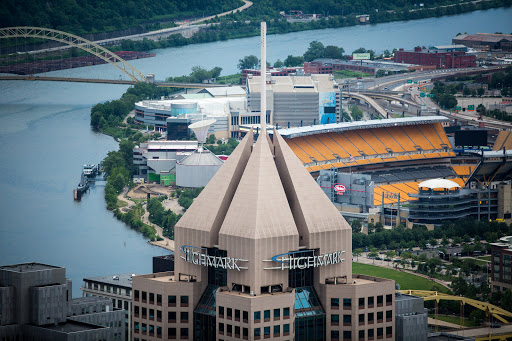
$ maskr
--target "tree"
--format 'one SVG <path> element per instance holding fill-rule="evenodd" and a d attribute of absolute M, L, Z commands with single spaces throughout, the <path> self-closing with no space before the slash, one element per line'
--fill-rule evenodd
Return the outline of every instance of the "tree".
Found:
<path fill-rule="evenodd" d="M 388 261 L 388 264 L 391 259 L 392 261 L 392 259 L 396 254 L 396 252 L 394 251 L 390 251 L 392 250 L 386 252 L 386 256 L 389 260 Z"/>
<path fill-rule="evenodd" d="M 345 52 L 343 48 L 331 45 L 329 45 L 325 47 L 324 53 L 324 57 L 327 58 L 338 59 L 342 59 L 343 57 L 343 53 Z"/>
<path fill-rule="evenodd" d="M 378 253 L 375 251 L 373 251 L 369 253 L 367 257 L 367 258 L 372 259 L 373 259 L 373 264 L 375 264 L 375 258 L 378 257 Z"/>
<path fill-rule="evenodd" d="M 301 66 L 304 62 L 304 57 L 302 56 L 296 56 L 288 55 L 286 59 L 283 61 L 284 65 L 290 67 Z"/>
<path fill-rule="evenodd" d="M 363 249 L 359 248 L 355 249 L 352 252 L 353 256 L 356 256 L 356 261 L 358 261 L 358 257 L 363 253 Z"/>
<path fill-rule="evenodd" d="M 485 94 L 485 89 L 482 87 L 481 87 L 477 89 L 478 96 L 481 97 Z"/>
<path fill-rule="evenodd" d="M 314 60 L 318 58 L 323 58 L 325 54 L 325 48 L 323 44 L 321 42 L 317 41 L 312 41 L 308 49 L 304 54 L 304 60 L 309 62 Z"/>
<path fill-rule="evenodd" d="M 356 219 L 354 220 L 353 220 L 351 224 L 352 230 L 353 233 L 357 233 L 361 232 L 361 230 L 362 226 L 360 221 Z"/>
<path fill-rule="evenodd" d="M 259 64 L 259 59 L 254 55 L 248 55 L 250 56 L 245 56 L 245 57 L 239 60 L 238 67 L 239 70 L 248 69 L 255 69 Z"/>
<path fill-rule="evenodd" d="M 273 65 L 274 68 L 281 68 L 285 65 L 284 64 L 279 58 Z"/>
<path fill-rule="evenodd" d="M 466 97 L 471 95 L 471 91 L 468 87 L 464 87 L 463 92 L 463 96 L 465 96 Z"/>
<path fill-rule="evenodd" d="M 384 229 L 383 224 L 381 222 L 377 222 L 375 225 L 375 231 L 378 232 L 382 232 Z"/>

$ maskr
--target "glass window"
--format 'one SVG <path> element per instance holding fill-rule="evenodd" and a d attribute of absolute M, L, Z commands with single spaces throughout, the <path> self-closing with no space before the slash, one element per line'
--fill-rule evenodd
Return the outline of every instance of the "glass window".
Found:
<path fill-rule="evenodd" d="M 374 297 L 372 296 L 370 297 L 368 297 L 368 307 L 370 307 L 374 305 Z"/>
<path fill-rule="evenodd" d="M 386 304 L 392 304 L 392 294 L 387 294 L 386 297 Z"/>
<path fill-rule="evenodd" d="M 157 304 L 160 304 L 161 306 L 162 302 L 162 296 L 161 294 L 157 294 Z"/>
<path fill-rule="evenodd" d="M 224 324 L 223 323 L 219 323 L 219 332 L 224 332 Z"/>
<path fill-rule="evenodd" d="M 228 334 L 232 334 L 232 325 L 228 324 L 227 325 L 227 332 Z"/>
<path fill-rule="evenodd" d="M 386 327 L 386 334 L 387 336 L 391 336 L 392 334 L 392 328 L 393 327 L 390 326 Z"/>
<path fill-rule="evenodd" d="M 343 301 L 343 307 L 346 308 L 351 308 L 351 298 L 344 298 Z"/>
<path fill-rule="evenodd" d="M 168 320 L 171 320 L 176 321 L 176 312 L 168 312 Z"/>
<path fill-rule="evenodd" d="M 331 314 L 331 322 L 335 323 L 339 323 L 339 315 L 337 314 Z"/>
<path fill-rule="evenodd" d="M 142 300 L 147 300 L 147 292 L 143 291 L 142 292 Z"/>
<path fill-rule="evenodd" d="M 235 336 L 239 337 L 240 333 L 240 328 L 239 326 L 235 326 Z"/>
<path fill-rule="evenodd" d="M 124 301 L 124 310 L 128 310 L 128 301 Z"/>
<path fill-rule="evenodd" d="M 168 298 L 168 304 L 170 305 L 174 304 L 175 306 L 176 302 L 176 296 L 172 295 L 169 295 Z"/>
<path fill-rule="evenodd" d="M 335 330 L 331 331 L 331 339 L 339 339 L 339 331 Z"/>
<path fill-rule="evenodd" d="M 220 306 L 219 307 L 219 314 L 220 316 L 224 316 L 224 307 Z"/>
<path fill-rule="evenodd" d="M 384 312 L 381 311 L 377 312 L 377 320 L 383 320 L 383 313 Z"/>
<path fill-rule="evenodd" d="M 189 333 L 189 332 L 188 328 L 181 328 L 181 329 L 180 333 L 182 338 L 187 337 L 188 337 Z"/>
<path fill-rule="evenodd" d="M 374 320 L 374 313 L 368 313 L 368 320 L 369 322 L 373 322 Z"/>
<path fill-rule="evenodd" d="M 162 319 L 162 311 L 158 310 L 157 311 L 157 319 L 160 320 Z"/>
<path fill-rule="evenodd" d="M 274 319 L 277 319 L 275 318 L 279 319 L 280 317 L 280 309 L 274 309 Z"/>
<path fill-rule="evenodd" d="M 139 327 L 139 322 L 134 322 L 134 329 L 135 333 L 138 333 L 139 331 L 140 325 Z"/>
<path fill-rule="evenodd" d="M 261 320 L 261 313 L 260 311 L 256 311 L 255 313 L 254 311 L 254 320 L 257 321 Z"/>
<path fill-rule="evenodd" d="M 235 310 L 235 319 L 240 320 L 240 310 L 236 309 Z"/>
<path fill-rule="evenodd" d="M 393 311 L 390 310 L 386 311 L 386 319 L 392 319 L 392 312 Z"/>
<path fill-rule="evenodd" d="M 142 308 L 142 317 L 145 318 L 147 317 L 147 308 L 143 307 Z"/>
<path fill-rule="evenodd" d="M 339 307 L 339 298 L 331 298 L 331 307 Z"/>
<path fill-rule="evenodd" d="M 147 332 L 147 325 L 144 323 L 142 323 L 142 328 L 141 328 L 143 333 Z"/>
<path fill-rule="evenodd" d="M 227 308 L 227 317 L 230 318 L 232 317 L 232 308 Z"/>
<path fill-rule="evenodd" d="M 379 336 L 383 336 L 383 328 L 377 328 L 377 334 L 378 338 Z"/>
<path fill-rule="evenodd" d="M 274 335 L 279 335 L 280 333 L 280 325 L 275 325 L 274 328 Z"/>
<path fill-rule="evenodd" d="M 352 339 L 351 332 L 352 331 L 343 331 L 343 339 L 346 340 L 350 340 Z"/>
<path fill-rule="evenodd" d="M 359 298 L 359 307 L 364 307 L 365 302 L 363 301 L 365 300 L 364 297 L 360 297 L 362 298 Z"/>
<path fill-rule="evenodd" d="M 270 327 L 264 327 L 264 336 L 270 336 Z"/>
<path fill-rule="evenodd" d="M 261 332 L 260 328 L 255 328 L 254 331 L 254 336 L 261 336 Z"/>
<path fill-rule="evenodd" d="M 368 329 L 368 336 L 369 338 L 374 337 L 374 329 Z"/>
<path fill-rule="evenodd" d="M 284 324 L 283 327 L 283 332 L 285 333 L 289 333 L 290 329 L 290 325 L 288 324 Z"/>
<path fill-rule="evenodd" d="M 184 306 L 186 305 L 187 307 L 189 302 L 189 297 L 187 296 L 181 296 L 180 299 L 181 305 Z M 187 332 L 188 334 L 188 330 L 187 328 Z"/>
<path fill-rule="evenodd" d="M 248 328 L 243 328 L 243 337 L 246 338 L 248 337 Z"/>
<path fill-rule="evenodd" d="M 244 321 L 248 321 L 248 312 L 247 311 L 243 311 L 243 319 Z"/>
<path fill-rule="evenodd" d="M 150 303 L 154 302 L 154 297 L 155 299 L 154 294 L 155 293 L 149 293 L 149 297 Z"/>
<path fill-rule="evenodd" d="M 176 328 L 168 328 L 168 336 L 171 336 L 175 338 L 176 336 L 176 332 L 177 332 Z"/>
<path fill-rule="evenodd" d="M 364 323 L 365 319 L 365 314 L 359 314 L 359 323 Z"/>
<path fill-rule="evenodd" d="M 161 326 L 157 326 L 156 330 L 157 328 L 157 335 L 160 336 L 162 335 L 162 327 Z"/>
<path fill-rule="evenodd" d="M 264 313 L 264 319 L 267 320 L 265 319 L 270 319 L 270 310 L 265 310 Z"/>
<path fill-rule="evenodd" d="M 139 300 L 139 290 L 135 290 L 134 292 L 134 296 L 135 300 Z"/>
<path fill-rule="evenodd" d="M 359 333 L 359 337 L 360 339 L 364 339 L 365 335 L 364 337 L 365 331 L 364 330 L 360 330 Z"/>
<path fill-rule="evenodd" d="M 378 305 L 382 305 L 383 303 L 383 295 L 379 295 L 378 297 L 377 295 L 377 303 Z"/>
<path fill-rule="evenodd" d="M 345 315 L 347 314 L 343 315 L 343 323 L 351 324 L 351 315 Z"/>
<path fill-rule="evenodd" d="M 283 308 L 283 317 L 289 317 L 290 315 L 290 308 L 286 307 L 288 308 Z"/>
<path fill-rule="evenodd" d="M 149 325 L 149 333 L 152 334 L 154 333 L 154 325 Z"/>
<path fill-rule="evenodd" d="M 135 304 L 134 309 L 134 314 L 137 315 L 140 313 L 140 309 L 138 305 L 137 307 Z"/>
<path fill-rule="evenodd" d="M 149 309 L 149 317 L 150 319 L 154 319 L 154 309 Z"/>
<path fill-rule="evenodd" d="M 181 312 L 180 315 L 181 323 L 185 323 L 188 322 L 189 317 L 189 313 L 187 312 Z"/>

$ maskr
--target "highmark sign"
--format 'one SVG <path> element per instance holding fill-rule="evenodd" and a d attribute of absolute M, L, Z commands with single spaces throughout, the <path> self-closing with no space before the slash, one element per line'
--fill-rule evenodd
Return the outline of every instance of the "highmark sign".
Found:
<path fill-rule="evenodd" d="M 248 260 L 238 259 L 239 258 L 226 257 L 212 256 L 205 254 L 206 248 L 197 247 L 193 246 L 183 245 L 180 250 L 185 254 L 180 257 L 184 260 L 193 264 L 200 265 L 208 267 L 220 268 L 240 271 L 243 269 L 248 269 L 247 267 L 239 266 L 238 263 L 241 262 L 248 262 Z"/>
<path fill-rule="evenodd" d="M 295 251 L 275 256 L 270 260 L 263 260 L 266 262 L 277 262 L 282 264 L 280 266 L 274 267 L 264 268 L 264 270 L 268 270 L 277 269 L 281 270 L 290 269 L 304 269 L 314 267 L 326 266 L 343 262 L 345 258 L 341 258 L 345 251 L 337 251 L 330 253 L 320 255 L 306 256 L 297 256 L 297 254 L 302 254 L 308 251 Z M 308 252 L 314 252 L 312 249 Z"/>

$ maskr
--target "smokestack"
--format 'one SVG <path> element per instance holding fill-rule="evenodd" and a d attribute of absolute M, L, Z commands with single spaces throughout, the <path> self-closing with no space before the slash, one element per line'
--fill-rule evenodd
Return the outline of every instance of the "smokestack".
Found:
<path fill-rule="evenodd" d="M 266 22 L 261 22 L 261 59 L 260 57 L 261 63 L 261 78 L 260 82 L 261 92 L 261 101 L 260 110 L 261 114 L 260 118 L 261 134 L 262 136 L 266 134 Z"/>

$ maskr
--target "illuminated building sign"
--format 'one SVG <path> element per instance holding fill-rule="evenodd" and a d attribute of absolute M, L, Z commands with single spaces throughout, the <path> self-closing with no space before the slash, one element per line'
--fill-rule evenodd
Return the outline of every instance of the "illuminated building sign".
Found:
<path fill-rule="evenodd" d="M 275 256 L 270 260 L 264 260 L 267 262 L 277 262 L 282 264 L 277 267 L 264 268 L 265 270 L 278 269 L 282 270 L 289 269 L 304 269 L 314 267 L 326 266 L 343 262 L 344 260 L 341 255 L 345 253 L 345 251 L 336 251 L 331 253 L 319 255 L 307 256 L 302 256 L 296 257 L 295 254 L 302 254 L 306 251 L 295 251 Z M 310 252 L 314 252 L 312 249 Z"/>
<path fill-rule="evenodd" d="M 193 264 L 209 267 L 228 269 L 234 270 L 249 269 L 246 267 L 239 266 L 238 262 L 247 262 L 248 260 L 239 259 L 237 258 L 225 257 L 211 256 L 204 253 L 207 249 L 193 246 L 183 245 L 180 250 L 185 254 L 180 257 L 184 260 Z"/>
<path fill-rule="evenodd" d="M 343 195 L 346 190 L 346 186 L 345 185 L 340 183 L 341 184 L 335 184 L 334 187 L 335 192 L 339 195 Z"/>

